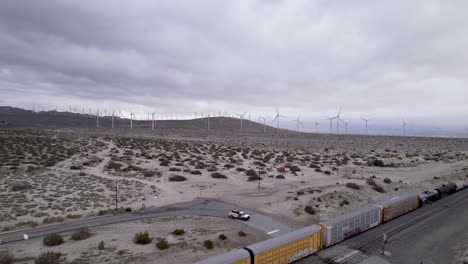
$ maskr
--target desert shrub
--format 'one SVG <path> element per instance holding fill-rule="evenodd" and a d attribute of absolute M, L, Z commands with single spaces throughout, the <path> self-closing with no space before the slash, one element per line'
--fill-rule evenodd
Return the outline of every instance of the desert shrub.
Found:
<path fill-rule="evenodd" d="M 56 246 L 61 244 L 64 243 L 64 240 L 62 236 L 56 233 L 46 235 L 43 239 L 43 244 L 47 246 Z"/>
<path fill-rule="evenodd" d="M 62 257 L 62 253 L 58 252 L 48 251 L 46 252 L 44 252 L 38 255 L 35 260 L 35 264 L 59 264 L 64 262 L 64 260 Z"/>
<path fill-rule="evenodd" d="M 344 205 L 349 205 L 349 201 L 347 200 L 343 200 L 340 204 L 341 207 L 346 206 Z"/>
<path fill-rule="evenodd" d="M 374 160 L 372 164 L 374 166 L 381 167 L 385 167 L 385 165 L 383 161 L 379 159 L 375 160 Z"/>
<path fill-rule="evenodd" d="M 178 235 L 182 235 L 186 233 L 185 232 L 184 229 L 176 229 L 172 231 L 172 234 L 178 236 Z"/>
<path fill-rule="evenodd" d="M 375 180 L 369 178 L 369 179 L 366 180 L 366 183 L 372 186 L 377 186 L 377 182 L 376 184 Z"/>
<path fill-rule="evenodd" d="M 86 173 L 84 172 L 79 172 L 79 176 L 86 176 Z"/>
<path fill-rule="evenodd" d="M 279 179 L 284 179 L 286 178 L 282 175 L 277 175 L 276 178 Z"/>
<path fill-rule="evenodd" d="M 132 208 L 128 207 L 124 209 L 126 213 L 127 212 L 132 212 Z"/>
<path fill-rule="evenodd" d="M 237 167 L 236 170 L 236 171 L 241 172 L 245 171 L 246 169 L 241 167 Z"/>
<path fill-rule="evenodd" d="M 83 168 L 79 165 L 71 165 L 70 168 L 72 170 L 80 170 Z"/>
<path fill-rule="evenodd" d="M 262 180 L 262 178 L 261 177 L 257 175 L 258 176 L 250 176 L 248 177 L 248 181 L 255 181 Z"/>
<path fill-rule="evenodd" d="M 197 170 L 194 170 L 190 172 L 190 174 L 195 175 L 201 175 L 202 174 L 201 171 Z"/>
<path fill-rule="evenodd" d="M 213 249 L 214 245 L 213 241 L 209 240 L 205 240 L 204 242 L 204 246 L 208 249 Z"/>
<path fill-rule="evenodd" d="M 238 234 L 240 237 L 244 237 L 248 235 L 243 231 L 242 230 L 238 232 Z"/>
<path fill-rule="evenodd" d="M 172 167 L 168 169 L 170 170 L 168 171 L 181 171 L 181 169 L 176 167 Z"/>
<path fill-rule="evenodd" d="M 83 240 L 88 238 L 92 236 L 92 234 L 89 229 L 85 228 L 79 228 L 81 229 L 77 230 L 73 233 L 72 232 L 71 238 L 74 240 Z"/>
<path fill-rule="evenodd" d="M 169 248 L 170 246 L 168 242 L 165 238 L 159 238 L 157 242 L 156 243 L 156 247 L 161 250 L 164 250 Z"/>
<path fill-rule="evenodd" d="M 289 167 L 289 170 L 292 172 L 297 172 L 302 170 L 298 167 L 299 166 L 294 165 L 293 165 Z"/>
<path fill-rule="evenodd" d="M 323 174 L 330 175 L 331 175 L 331 172 L 328 170 L 323 172 L 325 173 Z"/>
<path fill-rule="evenodd" d="M 255 177 L 256 175 L 258 178 L 258 174 L 255 170 L 251 169 L 248 169 L 250 170 L 246 170 L 245 172 L 247 176 L 251 176 Z"/>
<path fill-rule="evenodd" d="M 218 236 L 220 240 L 226 240 L 227 238 L 227 236 L 225 234 L 221 234 Z"/>
<path fill-rule="evenodd" d="M 169 166 L 170 164 L 170 162 L 168 161 L 161 161 L 160 164 L 160 166 Z"/>
<path fill-rule="evenodd" d="M 155 176 L 156 172 L 154 171 L 144 171 L 143 174 L 144 177 L 151 177 Z"/>
<path fill-rule="evenodd" d="M 104 250 L 105 249 L 104 242 L 102 241 L 100 241 L 98 245 L 98 249 L 100 250 Z"/>
<path fill-rule="evenodd" d="M 169 181 L 174 181 L 178 182 L 185 181 L 188 179 L 186 177 L 179 175 L 174 175 L 169 177 Z"/>
<path fill-rule="evenodd" d="M 228 177 L 223 174 L 216 172 L 211 174 L 212 178 L 221 179 L 228 179 L 226 178 Z"/>
<path fill-rule="evenodd" d="M 0 264 L 10 264 L 14 263 L 14 255 L 8 251 L 3 251 L 5 252 L 0 252 Z"/>
<path fill-rule="evenodd" d="M 315 168 L 316 169 L 320 168 L 320 167 L 317 163 L 311 162 L 313 163 L 310 163 L 309 167 L 311 168 Z"/>
<path fill-rule="evenodd" d="M 146 230 L 145 232 L 139 232 L 135 234 L 133 241 L 137 244 L 144 245 L 148 244 L 152 242 L 152 240 L 149 236 L 149 234 Z"/>
<path fill-rule="evenodd" d="M 360 186 L 359 185 L 355 183 L 349 183 L 351 182 L 347 183 L 346 182 L 346 186 L 352 189 L 359 190 L 360 188 Z"/>
<path fill-rule="evenodd" d="M 392 183 L 392 182 L 390 178 L 386 177 L 386 179 L 385 177 L 383 181 L 385 181 L 383 182 L 388 184 Z"/>
<path fill-rule="evenodd" d="M 230 164 L 228 163 L 224 165 L 224 168 L 229 169 L 235 167 L 233 164 Z"/>
<path fill-rule="evenodd" d="M 11 189 L 13 191 L 20 191 L 27 190 L 32 188 L 31 184 L 27 183 L 29 182 L 23 181 L 21 182 L 19 182 L 12 184 Z"/>
<path fill-rule="evenodd" d="M 304 195 L 304 191 L 299 191 L 298 190 L 297 195 Z"/>
<path fill-rule="evenodd" d="M 377 185 L 373 187 L 373 190 L 378 191 L 376 192 L 384 193 L 385 191 L 383 187 L 379 185 Z"/>
<path fill-rule="evenodd" d="M 44 162 L 44 166 L 51 167 L 55 165 L 58 161 L 54 159 L 49 159 Z"/>
<path fill-rule="evenodd" d="M 306 206 L 304 210 L 305 210 L 305 212 L 309 213 L 307 214 L 315 215 L 316 213 L 313 207 L 309 206 Z"/>

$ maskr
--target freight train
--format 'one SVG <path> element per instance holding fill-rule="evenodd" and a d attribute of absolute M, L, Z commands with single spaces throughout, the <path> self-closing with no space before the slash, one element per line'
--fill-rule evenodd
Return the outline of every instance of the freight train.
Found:
<path fill-rule="evenodd" d="M 278 264 L 291 263 L 300 259 L 306 257 L 349 238 L 400 216 L 421 207 L 425 204 L 438 200 L 447 195 L 449 195 L 468 187 L 468 180 L 463 181 L 452 182 L 437 188 L 433 190 L 424 192 L 420 194 L 414 193 L 406 193 L 377 204 L 371 204 L 365 207 L 346 214 L 333 219 L 322 222 L 317 225 L 313 225 L 239 249 L 235 249 L 225 254 L 216 256 L 197 262 L 197 264 L 265 264 L 273 263 Z"/>

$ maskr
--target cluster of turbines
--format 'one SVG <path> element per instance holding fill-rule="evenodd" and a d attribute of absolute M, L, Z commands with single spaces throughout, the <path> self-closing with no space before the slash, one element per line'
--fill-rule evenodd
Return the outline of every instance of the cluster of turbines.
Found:
<path fill-rule="evenodd" d="M 100 129 L 100 119 L 106 117 L 111 119 L 111 128 L 114 129 L 115 125 L 114 119 L 125 117 L 121 110 L 117 112 L 114 110 L 111 112 L 106 109 L 102 112 L 98 108 L 94 114 L 90 107 L 86 113 L 84 106 L 81 112 L 75 107 L 68 105 L 68 109 L 70 113 L 86 115 L 89 117 L 96 117 L 96 127 Z M 215 117 L 232 117 L 237 116 L 240 122 L 240 133 L 244 132 L 244 122 L 247 112 L 241 113 L 236 113 L 233 115 L 227 112 L 222 113 L 220 110 L 218 115 L 214 114 L 213 115 L 195 112 L 195 119 L 200 118 L 206 120 L 207 128 L 210 131 L 210 118 Z M 130 129 L 133 129 L 133 120 L 144 120 L 151 121 L 151 130 L 155 131 L 155 122 L 157 119 L 162 120 L 176 120 L 179 118 L 161 115 L 157 117 L 155 112 L 147 113 L 147 118 L 137 118 L 135 113 L 129 113 Z M 345 130 L 344 133 L 348 135 L 348 127 L 351 122 L 347 122 L 341 118 L 342 108 L 341 107 L 335 116 L 326 117 L 329 121 L 329 133 L 333 134 L 333 121 L 336 120 L 336 134 L 340 134 L 340 123 L 344 126 Z M 273 124 L 276 120 L 276 128 L 278 135 L 280 132 L 280 119 L 288 117 L 281 115 L 277 107 L 275 106 L 276 113 L 272 121 Z M 258 116 L 258 123 L 263 124 L 263 132 L 267 133 L 267 121 L 270 117 Z M 296 131 L 300 133 L 300 129 L 304 127 L 300 114 L 296 119 L 289 121 L 296 123 Z M 364 133 L 368 136 L 368 124 L 371 119 L 360 117 L 365 123 L 365 128 Z M 403 119 L 402 126 L 402 135 L 406 136 L 406 123 Z M 315 121 L 314 125 L 316 133 L 319 133 L 319 122 Z M 248 115 L 248 120 L 251 121 L 251 114 Z M 39 111 L 33 108 L 32 112 L 37 112 Z"/>

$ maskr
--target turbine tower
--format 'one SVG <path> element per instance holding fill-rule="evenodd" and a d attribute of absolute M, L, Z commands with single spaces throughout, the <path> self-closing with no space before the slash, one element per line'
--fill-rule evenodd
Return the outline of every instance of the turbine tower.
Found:
<path fill-rule="evenodd" d="M 315 121 L 315 132 L 318 133 L 318 130 L 319 122 Z"/>
<path fill-rule="evenodd" d="M 155 112 L 153 112 L 152 115 L 152 130 L 153 132 L 155 127 L 154 126 Z"/>
<path fill-rule="evenodd" d="M 265 134 L 266 132 L 266 120 L 270 118 L 268 117 L 258 117 L 262 119 L 263 119 L 263 128 Z"/>
<path fill-rule="evenodd" d="M 403 136 L 406 136 L 406 123 L 404 119 L 403 121 L 402 128 L 403 132 Z"/>
<path fill-rule="evenodd" d="M 303 127 L 303 123 L 300 121 L 301 113 L 297 118 L 297 119 L 290 121 L 292 122 L 296 122 L 297 126 L 297 130 L 295 131 L 299 132 L 299 125 L 300 123 Z"/>
<path fill-rule="evenodd" d="M 97 128 L 101 127 L 100 126 L 99 121 L 99 109 L 98 107 L 96 114 Z"/>
<path fill-rule="evenodd" d="M 365 120 L 365 135 L 368 135 L 368 122 L 370 119 L 361 118 L 364 122 Z"/>
<path fill-rule="evenodd" d="M 113 119 L 111 119 L 112 123 L 112 129 L 114 129 L 114 111 L 113 109 L 112 116 L 111 118 Z"/>
<path fill-rule="evenodd" d="M 243 121 L 244 115 L 247 113 L 245 112 L 242 114 L 237 114 L 235 115 L 239 116 L 240 120 L 240 131 L 242 134 L 243 130 Z"/>
<path fill-rule="evenodd" d="M 345 126 L 345 133 L 348 134 L 348 125 L 352 122 L 347 122 L 343 120 L 340 120 L 344 122 Z"/>
<path fill-rule="evenodd" d="M 336 118 L 334 117 L 326 117 L 329 119 L 330 123 L 330 134 L 332 134 L 332 121 Z"/>
<path fill-rule="evenodd" d="M 276 119 L 277 121 L 277 134 L 279 134 L 279 122 L 281 117 L 287 118 L 285 117 L 287 116 L 284 116 L 280 115 L 277 107 L 275 105 L 276 113 L 277 113 L 275 119 L 274 118 L 273 123 Z"/>
<path fill-rule="evenodd" d="M 338 112 L 338 114 L 333 118 L 336 118 L 337 122 L 337 125 L 336 129 L 338 135 L 339 133 L 339 122 L 341 119 L 340 120 L 340 116 L 342 109 L 342 108 L 341 106 Z"/>
<path fill-rule="evenodd" d="M 133 129 L 133 118 L 135 114 L 136 113 L 130 113 L 130 129 Z"/>

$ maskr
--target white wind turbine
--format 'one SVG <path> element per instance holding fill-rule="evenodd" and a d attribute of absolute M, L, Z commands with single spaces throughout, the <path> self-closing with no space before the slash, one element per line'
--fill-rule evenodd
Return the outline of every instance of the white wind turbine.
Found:
<path fill-rule="evenodd" d="M 273 119 L 273 123 L 276 119 L 277 121 L 277 134 L 279 134 L 279 122 L 281 117 L 287 118 L 285 117 L 287 116 L 280 115 L 277 107 L 275 105 L 276 113 L 276 117 Z"/>
<path fill-rule="evenodd" d="M 366 119 L 361 117 L 362 120 L 365 121 L 365 134 L 368 135 L 368 121 L 372 120 L 370 119 Z"/>
<path fill-rule="evenodd" d="M 155 112 L 153 112 L 152 115 L 152 130 L 153 132 L 155 128 L 154 123 L 155 119 L 154 121 L 155 117 Z"/>
<path fill-rule="evenodd" d="M 332 121 L 337 117 L 326 117 L 329 119 L 330 123 L 330 134 L 332 134 Z"/>
<path fill-rule="evenodd" d="M 247 112 L 242 113 L 244 114 L 237 114 L 235 115 L 239 116 L 240 120 L 240 132 L 243 132 L 243 120 L 244 116 Z"/>
<path fill-rule="evenodd" d="M 99 122 L 99 109 L 98 107 L 96 114 L 97 128 L 99 128 L 100 127 Z"/>
<path fill-rule="evenodd" d="M 133 118 L 135 114 L 136 113 L 130 113 L 130 129 L 133 129 Z"/>
<path fill-rule="evenodd" d="M 266 132 L 266 120 L 270 118 L 268 117 L 258 117 L 262 119 L 263 119 L 263 128 L 265 134 Z"/>
<path fill-rule="evenodd" d="M 300 121 L 301 113 L 297 118 L 297 119 L 290 121 L 292 122 L 296 122 L 297 126 L 297 130 L 295 131 L 299 132 L 299 125 L 300 123 L 302 127 L 303 125 L 304 124 Z"/>
<path fill-rule="evenodd" d="M 347 122 L 343 120 L 341 120 L 345 125 L 345 133 L 348 134 L 348 125 L 352 122 Z"/>
<path fill-rule="evenodd" d="M 111 116 L 112 120 L 111 118 L 112 124 L 112 129 L 114 129 L 114 115 L 115 113 L 113 109 L 112 114 L 112 118 Z"/>
<path fill-rule="evenodd" d="M 318 130 L 319 122 L 315 121 L 315 132 L 318 133 Z"/>
<path fill-rule="evenodd" d="M 402 126 L 403 136 L 406 136 L 406 124 L 405 120 L 401 121 L 403 122 Z"/>
<path fill-rule="evenodd" d="M 342 109 L 342 107 L 340 107 L 340 108 L 337 115 L 334 117 L 337 121 L 337 125 L 336 129 L 338 135 L 339 133 L 339 122 L 341 121 L 340 116 Z"/>

